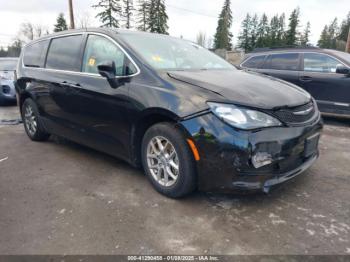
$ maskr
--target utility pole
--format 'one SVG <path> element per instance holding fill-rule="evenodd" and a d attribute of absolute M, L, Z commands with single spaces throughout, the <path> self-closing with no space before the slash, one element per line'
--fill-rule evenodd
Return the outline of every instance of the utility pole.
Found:
<path fill-rule="evenodd" d="M 348 40 L 347 38 L 346 52 L 349 53 L 350 53 L 350 28 L 349 26 Z"/>
<path fill-rule="evenodd" d="M 73 5 L 72 1 L 74 0 L 68 0 L 69 2 L 69 8 L 70 24 L 70 29 L 74 29 L 75 27 L 74 18 Z"/>

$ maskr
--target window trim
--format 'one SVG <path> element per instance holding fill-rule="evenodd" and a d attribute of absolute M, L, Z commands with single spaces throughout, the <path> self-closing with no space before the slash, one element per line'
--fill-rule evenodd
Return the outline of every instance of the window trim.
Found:
<path fill-rule="evenodd" d="M 22 65 L 23 68 L 38 69 L 44 69 L 46 65 L 46 61 L 49 48 L 51 44 L 51 38 L 44 38 L 46 39 L 41 39 L 33 41 L 25 45 L 22 50 L 23 50 L 21 55 Z M 43 41 L 48 41 L 48 43 L 45 54 L 44 55 L 44 59 L 43 63 L 44 67 L 27 66 L 24 64 L 25 52 L 26 48 L 27 48 L 34 45 L 35 44 L 42 42 L 45 42 Z"/>
<path fill-rule="evenodd" d="M 245 60 L 239 65 L 241 68 L 248 69 L 262 69 L 262 67 L 265 63 L 266 60 L 268 56 L 268 54 L 260 54 L 258 55 L 253 55 L 249 57 Z M 258 68 L 250 68 L 242 65 L 248 62 L 250 60 L 254 58 L 258 57 L 260 56 L 265 57 L 262 63 L 260 64 Z"/>
<path fill-rule="evenodd" d="M 261 69 L 264 70 L 284 71 L 291 72 L 301 72 L 302 70 L 302 53 L 300 52 L 294 51 L 291 51 L 287 52 L 283 52 L 273 53 L 267 54 L 266 58 Z M 284 55 L 286 54 L 294 54 L 298 55 L 298 60 L 297 69 L 295 70 L 279 69 L 265 68 L 265 66 L 269 58 L 274 55 Z"/>
<path fill-rule="evenodd" d="M 80 69 L 80 72 L 66 70 L 52 69 L 46 68 L 28 67 L 24 65 L 24 61 L 23 60 L 25 53 L 25 49 L 26 47 L 42 41 L 49 40 L 50 42 L 48 47 L 46 51 L 45 61 L 45 65 L 46 67 L 46 62 L 50 45 L 52 40 L 58 38 L 66 37 L 68 36 L 83 35 L 83 42 L 82 46 L 84 47 L 83 54 L 85 53 L 86 43 L 88 34 L 89 35 L 98 35 L 104 37 L 108 39 L 117 46 L 121 49 L 121 50 L 135 67 L 137 71 L 137 72 L 131 75 L 125 76 L 118 76 L 114 77 L 117 79 L 121 79 L 134 77 L 140 74 L 142 72 L 141 71 L 138 65 L 126 51 L 116 40 L 109 36 L 105 34 L 96 32 L 91 32 L 87 31 L 87 32 L 72 33 L 68 34 L 63 34 L 58 36 L 54 36 L 42 39 L 32 42 L 25 46 L 22 56 L 22 68 L 44 71 L 63 73 L 66 73 L 76 75 L 87 76 L 104 79 L 105 78 L 98 74 L 82 72 L 82 69 Z"/>
<path fill-rule="evenodd" d="M 80 44 L 80 52 L 78 55 L 78 57 L 82 57 L 81 56 L 82 51 L 84 51 L 85 41 L 85 37 L 86 37 L 84 33 L 76 33 L 78 34 L 66 35 L 61 35 L 57 37 L 51 38 L 50 37 L 49 43 L 46 54 L 45 58 L 44 65 L 43 69 L 54 70 L 58 71 L 77 72 L 81 72 L 81 66 L 82 62 L 81 60 L 78 64 L 77 62 L 77 67 L 79 71 L 64 70 L 62 69 L 47 68 L 47 62 L 48 56 L 50 52 L 50 49 L 54 40 L 58 39 L 63 38 L 74 36 L 82 36 L 82 41 Z"/>
<path fill-rule="evenodd" d="M 334 72 L 328 72 L 310 71 L 305 71 L 305 67 L 304 63 L 305 59 L 305 54 L 314 54 L 327 56 L 337 61 L 345 67 L 349 68 L 346 64 L 337 58 L 326 53 L 312 52 L 303 52 L 302 55 L 302 69 L 301 71 L 305 73 L 309 73 L 326 74 L 335 74 L 339 75 L 338 73 Z"/>

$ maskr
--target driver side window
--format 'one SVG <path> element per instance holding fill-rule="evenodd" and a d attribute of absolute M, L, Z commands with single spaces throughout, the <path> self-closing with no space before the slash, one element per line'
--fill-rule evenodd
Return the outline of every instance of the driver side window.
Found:
<path fill-rule="evenodd" d="M 332 73 L 336 73 L 336 70 L 338 65 L 342 65 L 339 61 L 329 56 L 321 54 L 313 53 L 305 53 L 304 56 L 304 71 L 311 72 Z"/>
<path fill-rule="evenodd" d="M 99 74 L 97 66 L 103 63 L 110 61 L 114 61 L 116 68 L 116 76 L 121 76 L 130 75 L 136 72 L 133 65 L 129 61 L 127 57 L 123 51 L 116 45 L 111 41 L 103 36 L 95 35 L 89 35 L 88 38 L 84 54 L 82 72 L 97 74 Z"/>

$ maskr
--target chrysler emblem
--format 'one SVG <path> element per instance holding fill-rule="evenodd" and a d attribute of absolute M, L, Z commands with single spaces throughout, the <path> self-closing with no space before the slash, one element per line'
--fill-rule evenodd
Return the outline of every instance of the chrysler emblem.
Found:
<path fill-rule="evenodd" d="M 311 107 L 307 109 L 302 111 L 294 112 L 292 113 L 295 115 L 306 115 L 310 113 L 313 109 L 313 107 Z"/>

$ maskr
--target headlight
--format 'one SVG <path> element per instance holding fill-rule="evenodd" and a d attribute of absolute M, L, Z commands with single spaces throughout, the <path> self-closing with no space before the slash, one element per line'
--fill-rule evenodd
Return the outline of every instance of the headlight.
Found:
<path fill-rule="evenodd" d="M 262 112 L 245 108 L 238 107 L 230 104 L 226 104 L 207 102 L 214 114 L 227 123 L 235 127 L 242 129 L 247 129 L 245 130 L 260 128 L 265 127 L 282 126 L 281 122 L 275 118 L 269 115 Z"/>

